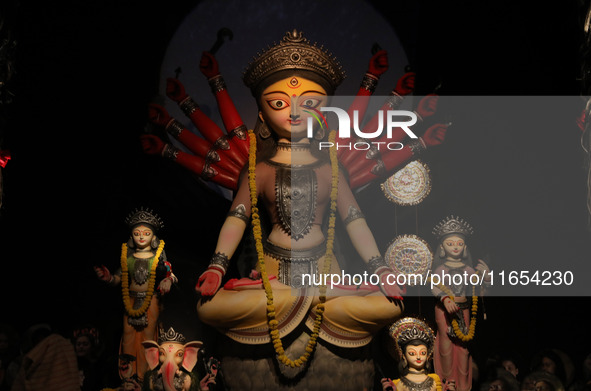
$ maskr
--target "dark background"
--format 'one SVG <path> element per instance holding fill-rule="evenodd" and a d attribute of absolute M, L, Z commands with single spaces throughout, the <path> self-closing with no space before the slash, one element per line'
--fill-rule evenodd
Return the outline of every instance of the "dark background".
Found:
<path fill-rule="evenodd" d="M 76 325 L 90 322 L 99 326 L 112 344 L 117 342 L 122 310 L 118 291 L 108 289 L 93 277 L 92 265 L 101 264 L 116 268 L 120 244 L 129 235 L 122 219 L 134 208 L 143 206 L 155 209 L 165 221 L 164 239 L 180 282 L 166 302 L 186 332 L 203 335 L 195 315 L 192 288 L 213 250 L 228 203 L 177 165 L 143 155 L 138 140 L 146 124 L 146 105 L 158 91 L 159 69 L 168 41 L 183 18 L 198 2 L 191 1 L 5 2 L 1 5 L 17 39 L 16 74 L 9 87 L 16 97 L 3 111 L 2 147 L 12 151 L 12 159 L 3 171 L 4 197 L 0 220 L 3 301 L 1 319 L 23 330 L 35 323 L 46 322 L 67 336 Z M 452 213 L 465 217 L 477 229 L 472 248 L 494 266 L 516 269 L 538 262 L 559 268 L 569 260 L 580 266 L 577 278 L 590 278 L 583 265 L 591 259 L 585 183 L 584 157 L 574 119 L 584 105 L 562 108 L 559 119 L 549 118 L 544 110 L 524 109 L 522 126 L 498 128 L 491 123 L 467 122 L 451 127 L 445 143 L 427 156 L 434 182 L 431 196 L 418 208 L 396 210 L 397 228 L 415 230 L 431 242 L 430 229 L 437 221 Z M 406 1 L 373 2 L 375 7 L 391 22 L 406 49 L 417 76 L 417 95 L 429 93 L 441 82 L 440 95 L 549 96 L 578 96 L 581 92 L 580 74 L 583 7 L 573 0 L 548 3 L 501 1 L 486 4 L 464 1 L 444 5 Z M 481 360 L 498 349 L 514 348 L 527 358 L 544 346 L 565 349 L 577 363 L 591 350 L 586 313 L 589 297 L 559 297 L 554 292 L 536 297 L 486 297 L 487 321 L 479 320 L 473 352 Z M 431 317 L 432 298 L 408 298 L 406 312 Z M 360 203 L 372 199 L 375 185 L 360 195 Z M 376 234 L 382 244 L 392 236 Z"/>

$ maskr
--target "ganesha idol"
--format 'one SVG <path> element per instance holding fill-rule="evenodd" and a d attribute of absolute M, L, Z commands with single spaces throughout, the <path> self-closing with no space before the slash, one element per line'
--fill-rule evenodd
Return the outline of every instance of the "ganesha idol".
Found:
<path fill-rule="evenodd" d="M 144 381 L 144 389 L 153 390 L 180 391 L 186 391 L 195 390 L 198 383 L 196 376 L 192 372 L 198 360 L 198 354 L 200 349 L 203 345 L 201 341 L 194 341 L 186 342 L 185 337 L 181 334 L 177 332 L 171 327 L 166 332 L 162 329 L 159 330 L 159 334 L 158 341 L 146 340 L 142 342 L 144 349 L 146 360 L 150 369 L 146 373 Z"/>
<path fill-rule="evenodd" d="M 286 32 L 282 40 L 259 55 L 245 70 L 243 80 L 256 100 L 259 112 L 254 129 L 247 132 L 230 98 L 213 54 L 205 52 L 200 67 L 212 87 L 228 134 L 224 136 L 191 99 L 178 80 L 168 79 L 167 95 L 178 103 L 205 138 L 199 139 L 166 113 L 163 107 L 151 104 L 151 118 L 195 154 L 193 155 L 148 135 L 142 139 L 146 153 L 161 154 L 209 180 L 234 191 L 234 197 L 209 265 L 198 279 L 196 290 L 201 296 L 197 309 L 200 320 L 224 334 L 220 351 L 228 389 L 237 390 L 290 389 L 359 390 L 373 387 L 374 366 L 369 354 L 369 343 L 377 332 L 401 316 L 404 288 L 388 283 L 395 280 L 394 272 L 384 259 L 352 191 L 386 174 L 429 148 L 442 143 L 447 127 L 434 124 L 418 138 L 406 141 L 404 130 L 396 129 L 392 141 L 405 141 L 404 148 L 388 154 L 318 148 L 321 142 L 338 143 L 337 133 L 316 121 L 321 108 L 326 106 L 345 75 L 337 60 L 324 49 L 308 41 L 299 30 Z M 366 271 L 378 277 L 378 284 L 328 286 L 305 284 L 302 277 L 342 272 L 334 250 L 339 240 L 350 240 Z M 349 111 L 356 110 L 362 118 L 381 74 L 388 69 L 386 52 L 381 50 L 374 54 Z M 405 74 L 383 107 L 393 109 L 401 104 L 403 96 L 412 92 L 413 74 Z M 254 267 L 249 277 L 229 280 L 225 278 L 232 262 L 250 258 Z M 423 99 L 417 108 L 422 118 L 432 115 L 434 99 Z M 347 237 L 334 235 L 337 219 Z M 383 110 L 372 118 L 367 125 L 375 127 Z M 308 125 L 314 123 L 314 137 L 307 138 Z M 254 248 L 253 254 L 246 254 L 248 248 Z"/>

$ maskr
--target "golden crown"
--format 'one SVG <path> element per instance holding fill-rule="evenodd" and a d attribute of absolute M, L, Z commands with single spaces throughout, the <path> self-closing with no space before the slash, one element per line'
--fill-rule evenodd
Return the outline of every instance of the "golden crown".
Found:
<path fill-rule="evenodd" d="M 244 72 L 243 76 L 243 80 L 246 86 L 251 89 L 259 84 L 264 79 L 270 75 L 283 70 L 304 70 L 313 72 L 323 77 L 329 84 L 333 90 L 343 81 L 346 76 L 336 58 L 326 51 L 322 46 L 318 47 L 315 43 L 311 45 L 309 40 L 303 37 L 303 33 L 294 29 L 292 32 L 288 31 L 279 43 L 272 46 L 268 46 L 266 51 L 260 52 L 253 59 Z"/>
<path fill-rule="evenodd" d="M 418 340 L 425 344 L 427 348 L 429 357 L 433 353 L 434 341 L 435 338 L 433 330 L 427 325 L 427 323 L 420 319 L 412 317 L 406 317 L 399 320 L 390 326 L 389 331 L 390 336 L 393 338 L 396 347 L 396 351 L 400 359 L 403 355 L 401 347 L 414 340 Z"/>
<path fill-rule="evenodd" d="M 135 210 L 129 214 L 125 220 L 125 223 L 131 228 L 139 224 L 148 224 L 152 226 L 156 232 L 164 227 L 164 224 L 161 218 L 152 210 L 140 208 Z"/>
<path fill-rule="evenodd" d="M 432 232 L 436 237 L 440 238 L 445 235 L 452 234 L 461 234 L 465 236 L 472 235 L 474 231 L 471 225 L 464 220 L 458 217 L 451 215 L 440 222 L 435 226 Z"/>

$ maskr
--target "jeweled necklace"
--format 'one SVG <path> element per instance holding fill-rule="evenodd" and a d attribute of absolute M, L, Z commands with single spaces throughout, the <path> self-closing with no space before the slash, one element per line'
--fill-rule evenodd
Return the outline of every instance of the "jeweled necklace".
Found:
<path fill-rule="evenodd" d="M 140 308 L 134 309 L 131 303 L 129 293 L 129 274 L 127 262 L 127 244 L 122 244 L 121 263 L 122 274 L 121 278 L 122 294 L 123 303 L 128 316 L 135 317 L 142 316 L 147 310 L 151 302 L 154 291 L 156 275 L 156 270 L 158 263 L 158 259 L 159 259 L 164 247 L 164 241 L 160 239 L 160 243 L 153 261 L 148 282 L 148 288 L 146 292 L 146 296 Z"/>

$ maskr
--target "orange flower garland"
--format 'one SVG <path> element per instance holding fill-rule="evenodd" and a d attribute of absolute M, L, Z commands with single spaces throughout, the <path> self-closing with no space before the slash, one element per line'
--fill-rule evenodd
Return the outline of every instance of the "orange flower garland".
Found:
<path fill-rule="evenodd" d="M 299 367 L 308 361 L 316 346 L 324 311 L 324 304 L 326 300 L 326 285 L 319 286 L 319 302 L 316 307 L 316 316 L 313 329 L 303 354 L 297 360 L 291 360 L 285 353 L 279 333 L 273 297 L 272 289 L 266 269 L 262 239 L 262 231 L 259 213 L 257 205 L 258 198 L 256 184 L 256 137 L 253 131 L 249 129 L 249 138 L 250 144 L 248 173 L 251 204 L 251 216 L 259 267 L 267 299 L 267 312 L 269 332 L 278 360 L 286 366 Z M 330 198 L 330 207 L 329 226 L 327 234 L 327 241 L 323 273 L 327 274 L 330 270 L 331 261 L 334 256 L 333 250 L 334 244 L 338 187 L 338 163 L 335 147 L 330 148 L 330 157 L 332 173 L 332 182 Z M 332 131 L 328 137 L 334 146 L 336 132 Z"/>
<path fill-rule="evenodd" d="M 121 279 L 122 293 L 122 297 L 126 313 L 132 317 L 142 316 L 147 310 L 151 302 L 154 291 L 156 275 L 156 270 L 158 263 L 158 259 L 159 259 L 164 247 L 164 241 L 160 239 L 160 243 L 153 261 L 148 282 L 148 288 L 145 299 L 140 308 L 134 310 L 129 295 L 129 274 L 127 262 L 127 246 L 125 242 L 122 246 L 121 259 L 121 264 L 122 274 Z"/>

